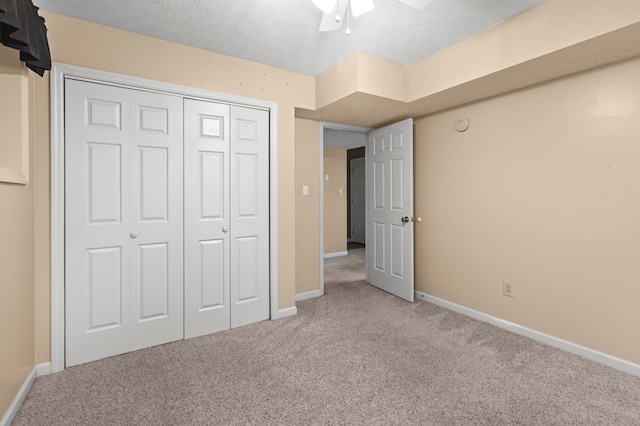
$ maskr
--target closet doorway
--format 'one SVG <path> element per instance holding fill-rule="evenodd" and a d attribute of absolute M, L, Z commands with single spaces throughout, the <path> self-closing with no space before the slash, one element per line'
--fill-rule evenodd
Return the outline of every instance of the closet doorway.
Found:
<path fill-rule="evenodd" d="M 68 366 L 158 344 L 280 316 L 277 310 L 277 150 L 275 142 L 277 111 L 274 103 L 247 99 L 70 66 L 55 64 L 52 74 L 52 366 L 54 373 Z M 209 221 L 219 225 L 222 236 L 206 235 L 193 226 L 189 232 L 188 217 L 192 224 Z M 210 326 L 212 321 L 193 319 L 203 313 L 228 311 L 226 324 Z M 221 151 L 202 149 L 202 139 L 227 141 L 228 147 Z M 218 115 L 197 108 L 203 105 L 217 105 L 228 112 Z M 79 111 L 76 122 L 67 116 L 65 101 Z M 183 105 L 191 103 L 197 106 L 189 116 Z M 195 129 L 185 129 L 188 122 L 194 123 Z M 81 343 L 82 335 L 93 341 Z M 188 266 L 195 257 L 201 261 Z M 106 341 L 102 348 L 95 341 Z M 198 183 L 187 185 L 189 178 Z M 192 274 L 185 274 L 187 265 Z"/>

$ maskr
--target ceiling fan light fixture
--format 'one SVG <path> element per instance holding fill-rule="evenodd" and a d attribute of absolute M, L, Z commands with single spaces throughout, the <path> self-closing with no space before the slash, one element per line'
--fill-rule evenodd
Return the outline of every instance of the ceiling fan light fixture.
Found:
<path fill-rule="evenodd" d="M 312 0 L 317 7 L 323 11 L 323 15 L 320 24 L 319 31 L 324 32 L 337 30 L 343 27 L 343 22 L 347 20 L 347 30 L 344 32 L 348 35 L 352 33 L 349 24 L 349 17 L 356 18 L 374 9 L 374 4 L 373 0 Z M 328 12 L 324 12 L 330 8 L 332 9 Z"/>
<path fill-rule="evenodd" d="M 405 4 L 418 10 L 423 10 L 434 0 L 397 0 Z"/>
<path fill-rule="evenodd" d="M 353 17 L 355 18 L 364 14 L 374 9 L 374 5 L 373 0 L 350 0 L 350 6 Z"/>
<path fill-rule="evenodd" d="M 314 5 L 319 8 L 322 12 L 327 13 L 331 13 L 335 8 L 337 4 L 337 0 L 313 0 Z"/>
<path fill-rule="evenodd" d="M 346 21 L 347 27 L 345 33 L 347 36 L 351 35 L 350 24 L 350 19 L 349 12 L 347 9 Z"/>

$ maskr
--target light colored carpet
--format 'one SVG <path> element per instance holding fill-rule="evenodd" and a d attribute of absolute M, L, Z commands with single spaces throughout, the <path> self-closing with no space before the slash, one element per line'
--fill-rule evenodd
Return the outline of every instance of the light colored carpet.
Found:
<path fill-rule="evenodd" d="M 37 379 L 13 424 L 17 425 L 115 425 L 272 424 L 305 425 L 310 424 L 427 425 L 640 425 L 640 379 L 421 301 L 408 303 L 363 283 L 363 249 L 352 251 L 349 257 L 329 259 L 326 263 L 326 296 L 298 303 L 298 316 L 282 320 L 264 322 L 226 332 L 165 345 L 70 368 L 61 373 Z"/>

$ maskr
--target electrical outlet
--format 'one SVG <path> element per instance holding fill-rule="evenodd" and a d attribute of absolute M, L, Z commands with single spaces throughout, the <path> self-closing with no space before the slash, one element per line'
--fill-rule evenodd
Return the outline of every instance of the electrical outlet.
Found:
<path fill-rule="evenodd" d="M 511 283 L 507 282 L 503 282 L 503 294 L 504 296 L 513 297 L 514 295 L 514 285 Z"/>

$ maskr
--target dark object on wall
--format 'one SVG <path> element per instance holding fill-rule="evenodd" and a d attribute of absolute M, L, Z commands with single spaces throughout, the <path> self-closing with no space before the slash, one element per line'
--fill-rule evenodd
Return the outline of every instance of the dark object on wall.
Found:
<path fill-rule="evenodd" d="M 51 70 L 51 60 L 44 17 L 38 15 L 39 8 L 33 5 L 31 0 L 0 0 L 0 42 L 6 46 L 20 50 L 20 60 L 25 62 L 28 68 L 43 77 L 45 70 Z"/>

